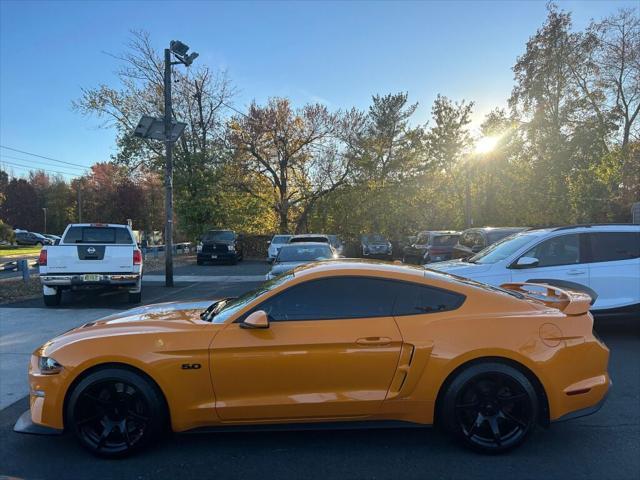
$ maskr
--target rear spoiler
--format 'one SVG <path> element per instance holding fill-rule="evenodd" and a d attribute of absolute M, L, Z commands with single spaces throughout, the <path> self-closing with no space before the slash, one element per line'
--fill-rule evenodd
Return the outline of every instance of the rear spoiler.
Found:
<path fill-rule="evenodd" d="M 588 312 L 593 298 L 588 294 L 584 292 L 563 288 L 548 284 L 542 283 L 525 283 L 508 283 L 501 285 L 501 288 L 519 293 L 525 296 L 539 301 L 550 307 L 556 308 L 567 315 L 579 315 Z"/>

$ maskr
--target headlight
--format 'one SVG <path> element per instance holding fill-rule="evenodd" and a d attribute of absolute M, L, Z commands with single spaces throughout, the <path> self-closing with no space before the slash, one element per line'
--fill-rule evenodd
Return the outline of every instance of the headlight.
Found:
<path fill-rule="evenodd" d="M 200 241 L 197 245 L 196 250 L 197 248 L 197 252 L 202 252 L 202 249 L 203 247 L 201 242 Z"/>
<path fill-rule="evenodd" d="M 39 369 L 42 374 L 56 374 L 60 372 L 63 367 L 54 359 L 50 357 L 39 357 L 38 362 Z"/>
<path fill-rule="evenodd" d="M 228 251 L 230 251 L 234 252 L 236 250 L 234 245 L 228 245 Z"/>

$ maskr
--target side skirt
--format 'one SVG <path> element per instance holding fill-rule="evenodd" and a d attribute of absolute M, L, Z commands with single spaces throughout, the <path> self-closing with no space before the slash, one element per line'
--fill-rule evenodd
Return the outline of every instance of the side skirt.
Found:
<path fill-rule="evenodd" d="M 200 427 L 182 432 L 178 432 L 182 434 L 209 433 L 246 432 L 251 432 L 292 431 L 344 430 L 376 429 L 397 428 L 430 428 L 432 425 L 414 423 L 403 421 L 383 420 L 377 421 L 347 421 L 307 423 L 260 424 L 250 425 L 228 425 L 205 427 Z"/>

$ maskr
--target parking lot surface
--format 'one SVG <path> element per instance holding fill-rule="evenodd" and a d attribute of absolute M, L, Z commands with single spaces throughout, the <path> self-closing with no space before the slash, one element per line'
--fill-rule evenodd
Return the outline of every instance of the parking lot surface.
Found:
<path fill-rule="evenodd" d="M 167 436 L 151 448 L 129 458 L 115 461 L 99 459 L 85 452 L 70 435 L 51 437 L 15 434 L 12 429 L 17 417 L 29 407 L 26 392 L 26 363 L 30 352 L 47 339 L 72 327 L 127 307 L 126 294 L 74 294 L 59 308 L 43 309 L 40 298 L 0 308 L 0 358 L 2 401 L 0 416 L 0 474 L 22 478 L 60 479 L 115 478 L 155 479 L 168 478 L 275 478 L 407 478 L 536 478 L 557 479 L 587 478 L 640 479 L 640 319 L 598 320 L 596 329 L 611 350 L 610 372 L 614 385 L 608 400 L 601 411 L 594 415 L 565 423 L 554 424 L 547 430 L 540 428 L 524 446 L 506 455 L 490 457 L 468 452 L 444 437 L 438 430 L 430 428 L 284 432 L 182 434 Z M 264 262 L 247 263 L 236 266 L 186 266 L 176 268 L 176 274 L 209 276 L 218 273 L 229 277 L 246 276 L 245 282 L 178 282 L 172 290 L 154 282 L 144 286 L 143 303 L 237 295 L 257 285 L 249 278 L 268 268 Z"/>

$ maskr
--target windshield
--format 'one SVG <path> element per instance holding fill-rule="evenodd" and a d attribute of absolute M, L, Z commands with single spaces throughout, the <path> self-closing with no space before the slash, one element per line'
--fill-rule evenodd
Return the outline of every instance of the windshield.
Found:
<path fill-rule="evenodd" d="M 531 233 L 520 233 L 506 238 L 493 244 L 476 255 L 470 258 L 468 262 L 482 264 L 493 264 L 504 259 L 509 257 L 522 247 L 530 243 L 536 236 Z"/>
<path fill-rule="evenodd" d="M 278 235 L 274 236 L 271 243 L 274 244 L 284 244 L 288 243 L 291 236 L 289 235 Z"/>
<path fill-rule="evenodd" d="M 367 243 L 385 243 L 387 242 L 385 238 L 382 235 L 378 234 L 370 234 L 372 235 L 367 235 L 363 237 L 363 240 Z"/>
<path fill-rule="evenodd" d="M 225 242 L 235 240 L 235 233 L 232 231 L 211 231 L 203 234 L 202 241 L 205 242 L 221 241 Z"/>
<path fill-rule="evenodd" d="M 454 234 L 450 235 L 442 235 L 432 236 L 431 246 L 452 246 L 456 244 L 460 235 Z"/>
<path fill-rule="evenodd" d="M 257 288 L 246 293 L 236 298 L 222 300 L 217 303 L 207 319 L 213 323 L 219 324 L 223 323 L 237 312 L 242 309 L 254 300 L 270 291 L 293 277 L 293 274 L 289 272 L 280 275 L 263 283 Z"/>
<path fill-rule="evenodd" d="M 331 249 L 328 245 L 306 245 L 302 244 L 294 246 L 290 245 L 281 248 L 275 263 L 288 262 L 294 262 L 320 260 L 333 258 L 333 253 Z"/>
<path fill-rule="evenodd" d="M 512 229 L 508 230 L 504 230 L 490 231 L 487 234 L 488 242 L 490 244 L 523 230 L 524 229 Z"/>

